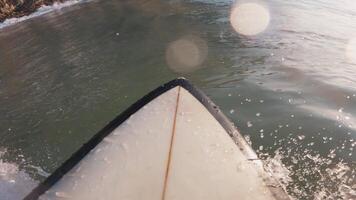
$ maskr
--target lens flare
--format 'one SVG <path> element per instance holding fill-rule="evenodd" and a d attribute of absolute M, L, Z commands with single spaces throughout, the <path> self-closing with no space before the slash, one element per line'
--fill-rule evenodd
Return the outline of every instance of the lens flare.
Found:
<path fill-rule="evenodd" d="M 264 6 L 259 3 L 251 2 L 247 2 L 249 3 L 244 3 L 236 4 L 233 8 L 230 17 L 230 22 L 235 31 L 239 33 L 240 34 L 248 36 L 253 36 L 263 32 L 268 26 L 270 21 L 270 14 L 268 9 Z"/>
<path fill-rule="evenodd" d="M 174 72 L 181 73 L 187 73 L 192 72 L 202 67 L 202 65 L 206 58 L 207 57 L 208 49 L 206 42 L 200 38 L 195 36 L 186 36 L 171 43 L 168 47 L 166 53 L 166 58 L 168 65 Z"/>
<path fill-rule="evenodd" d="M 350 40 L 347 45 L 346 50 L 346 56 L 349 61 L 355 64 L 356 64 L 356 38 L 354 38 Z"/>

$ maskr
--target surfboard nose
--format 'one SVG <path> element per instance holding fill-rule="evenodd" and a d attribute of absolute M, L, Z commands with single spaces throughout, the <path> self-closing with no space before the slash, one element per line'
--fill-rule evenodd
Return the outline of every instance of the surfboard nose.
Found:
<path fill-rule="evenodd" d="M 199 90 L 195 88 L 185 79 L 178 78 L 156 89 L 134 104 L 115 119 L 81 148 L 43 183 L 36 188 L 26 199 L 82 199 L 122 199 L 137 200 L 141 199 L 154 200 L 197 199 L 215 200 L 220 199 L 254 199 L 258 200 L 289 199 L 281 188 L 271 190 L 265 182 L 266 177 L 263 171 L 250 161 L 249 156 L 256 154 L 246 154 L 248 147 L 232 124 L 211 101 Z M 237 133 L 238 147 L 230 136 Z"/>

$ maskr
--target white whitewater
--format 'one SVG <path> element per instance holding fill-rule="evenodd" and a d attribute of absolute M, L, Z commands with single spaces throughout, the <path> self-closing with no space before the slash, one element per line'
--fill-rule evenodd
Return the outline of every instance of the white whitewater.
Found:
<path fill-rule="evenodd" d="M 67 7 L 71 6 L 75 4 L 82 3 L 90 1 L 91 0 L 71 0 L 61 3 L 57 3 L 57 2 L 52 5 L 46 5 L 42 6 L 35 12 L 23 17 L 6 19 L 4 22 L 0 23 L 0 29 L 16 24 L 35 17 L 41 16 L 47 13 Z"/>

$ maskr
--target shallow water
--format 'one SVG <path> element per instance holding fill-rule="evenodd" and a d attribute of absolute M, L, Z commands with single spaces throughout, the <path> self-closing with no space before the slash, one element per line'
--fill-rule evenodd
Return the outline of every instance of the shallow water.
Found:
<path fill-rule="evenodd" d="M 347 52 L 349 41 L 356 37 L 356 4 L 352 1 L 311 0 L 295 1 L 272 0 L 266 3 L 272 19 L 265 31 L 257 36 L 247 37 L 236 33 L 229 21 L 233 0 L 189 1 L 121 1 L 103 0 L 74 5 L 0 29 L 0 147 L 1 151 L 0 172 L 0 189 L 4 188 L 6 199 L 15 199 L 24 194 L 38 181 L 42 180 L 111 119 L 140 97 L 160 84 L 178 76 L 185 76 L 209 95 L 251 142 L 253 147 L 266 161 L 266 167 L 280 177 L 289 193 L 297 199 L 356 199 L 355 161 L 356 127 L 356 76 L 354 60 L 349 58 Z M 183 63 L 194 68 L 188 70 L 178 68 L 182 63 L 171 59 L 168 52 L 176 52 L 182 44 L 193 47 L 184 56 L 195 55 Z M 19 175 L 15 182 L 5 177 L 15 171 Z"/>

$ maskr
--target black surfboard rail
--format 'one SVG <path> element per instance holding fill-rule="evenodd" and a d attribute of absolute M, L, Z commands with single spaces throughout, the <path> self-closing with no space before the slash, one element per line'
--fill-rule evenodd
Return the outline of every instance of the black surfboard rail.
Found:
<path fill-rule="evenodd" d="M 279 182 L 271 175 L 266 172 L 263 168 L 263 164 L 252 149 L 238 131 L 234 125 L 213 102 L 202 91 L 195 87 L 185 78 L 177 78 L 162 85 L 152 91 L 137 101 L 116 117 L 97 133 L 87 142 L 80 147 L 75 153 L 60 166 L 48 177 L 28 194 L 23 200 L 36 200 L 56 183 L 75 166 L 93 149 L 107 136 L 116 128 L 129 118 L 132 115 L 154 99 L 169 90 L 177 86 L 181 86 L 192 94 L 195 98 L 199 100 L 221 125 L 234 141 L 247 158 L 247 159 L 255 164 L 259 169 L 259 173 L 262 178 L 276 200 L 291 200 L 291 198 Z"/>

